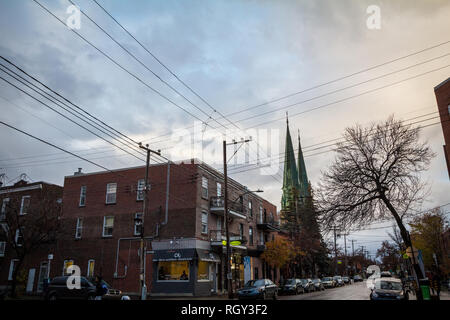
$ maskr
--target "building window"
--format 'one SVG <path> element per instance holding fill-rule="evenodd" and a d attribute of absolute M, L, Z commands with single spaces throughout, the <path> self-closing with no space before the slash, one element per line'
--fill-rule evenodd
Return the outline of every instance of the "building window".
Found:
<path fill-rule="evenodd" d="M 243 239 L 244 233 L 244 227 L 242 223 L 240 223 L 239 226 L 239 234 L 241 239 Z"/>
<path fill-rule="evenodd" d="M 261 205 L 259 208 L 259 223 L 261 223 L 262 225 L 263 221 L 263 209 Z"/>
<path fill-rule="evenodd" d="M 253 217 L 252 200 L 251 202 L 250 200 L 248 204 L 249 210 L 249 216 L 252 217 Z"/>
<path fill-rule="evenodd" d="M 8 210 L 9 204 L 9 198 L 4 198 L 2 202 L 2 205 L 0 213 L 0 221 L 5 220 L 6 220 L 6 215 Z"/>
<path fill-rule="evenodd" d="M 259 233 L 260 237 L 260 244 L 263 245 L 265 244 L 264 238 L 264 234 L 261 232 Z"/>
<path fill-rule="evenodd" d="M 450 116 L 450 105 L 448 105 L 448 112 Z"/>
<path fill-rule="evenodd" d="M 222 185 L 219 183 L 217 183 L 217 195 L 218 197 L 222 196 Z"/>
<path fill-rule="evenodd" d="M 104 217 L 103 228 L 103 234 L 102 232 L 103 237 L 112 237 L 113 232 L 114 218 L 113 216 L 106 216 Z"/>
<path fill-rule="evenodd" d="M 21 202 L 20 215 L 24 215 L 28 213 L 30 202 L 30 196 L 23 196 Z"/>
<path fill-rule="evenodd" d="M 137 185 L 137 201 L 140 201 L 144 199 L 144 195 L 145 179 L 139 179 Z"/>
<path fill-rule="evenodd" d="M 117 183 L 110 183 L 108 184 L 107 185 L 106 200 L 106 204 L 112 204 L 116 203 L 116 197 L 117 187 Z"/>
<path fill-rule="evenodd" d="M 64 260 L 63 267 L 63 276 L 67 275 L 71 275 L 68 272 L 68 268 L 74 264 L 74 261 L 72 260 Z"/>
<path fill-rule="evenodd" d="M 203 210 L 202 215 L 201 221 L 202 225 L 201 230 L 202 234 L 207 234 L 208 230 L 208 213 L 204 211 Z"/>
<path fill-rule="evenodd" d="M 256 266 L 254 269 L 254 280 L 258 280 L 259 278 L 258 272 L 258 268 Z"/>
<path fill-rule="evenodd" d="M 135 214 L 134 227 L 134 235 L 137 236 L 141 235 L 142 229 L 142 223 L 136 219 L 142 219 L 142 213 L 137 213 Z"/>
<path fill-rule="evenodd" d="M 202 177 L 202 197 L 207 199 L 208 197 L 208 179 L 206 177 Z"/>
<path fill-rule="evenodd" d="M 249 245 L 253 245 L 253 228 L 251 227 L 249 227 Z"/>
<path fill-rule="evenodd" d="M 209 281 L 210 279 L 209 266 L 210 266 L 209 262 L 202 261 L 198 261 L 198 265 L 197 280 L 200 281 Z"/>
<path fill-rule="evenodd" d="M 77 239 L 81 239 L 82 235 L 83 223 L 83 218 L 78 218 L 77 221 L 76 231 L 75 238 Z"/>
<path fill-rule="evenodd" d="M 163 261 L 158 263 L 158 280 L 161 281 L 177 281 L 175 280 L 188 281 L 189 279 L 189 261 Z"/>
<path fill-rule="evenodd" d="M 22 246 L 24 241 L 22 229 L 21 231 L 21 228 L 17 228 L 19 229 L 16 229 L 15 240 L 16 245 L 18 246 Z"/>
<path fill-rule="evenodd" d="M 80 193 L 80 195 L 79 206 L 82 207 L 86 205 L 86 186 L 81 186 Z"/>
<path fill-rule="evenodd" d="M 8 280 L 11 281 L 13 280 L 13 274 L 15 270 L 16 266 L 16 263 L 20 260 L 16 259 L 12 259 L 10 263 L 10 267 L 8 276 Z"/>
<path fill-rule="evenodd" d="M 94 275 L 95 260 L 91 259 L 88 261 L 87 276 L 88 277 L 93 277 Z"/>
<path fill-rule="evenodd" d="M 6 246 L 6 242 L 0 242 L 0 257 L 4 257 L 5 255 Z"/>

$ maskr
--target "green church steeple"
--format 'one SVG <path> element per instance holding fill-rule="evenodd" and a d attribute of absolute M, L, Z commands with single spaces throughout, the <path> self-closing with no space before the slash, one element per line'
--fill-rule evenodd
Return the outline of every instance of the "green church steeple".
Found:
<path fill-rule="evenodd" d="M 307 197 L 310 197 L 310 190 L 305 163 L 300 140 L 300 132 L 298 132 L 298 170 L 299 184 L 299 188 L 300 202 L 304 202 Z"/>
<path fill-rule="evenodd" d="M 298 198 L 299 188 L 299 180 L 296 163 L 292 141 L 289 129 L 289 123 L 287 118 L 287 129 L 286 133 L 285 154 L 284 166 L 283 181 L 283 191 L 281 205 L 283 210 L 295 210 L 296 206 L 296 202 Z"/>

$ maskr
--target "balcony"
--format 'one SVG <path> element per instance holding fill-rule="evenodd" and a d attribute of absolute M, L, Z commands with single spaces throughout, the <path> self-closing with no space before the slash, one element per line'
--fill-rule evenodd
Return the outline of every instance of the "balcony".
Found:
<path fill-rule="evenodd" d="M 226 246 L 226 234 L 224 230 L 210 230 L 210 234 L 209 232 L 210 238 L 211 246 Z M 229 232 L 230 245 L 233 247 L 238 247 L 240 248 L 247 243 L 247 241 L 246 237 L 235 233 Z M 233 245 L 234 241 L 238 241 L 241 243 L 238 245 Z"/>
<path fill-rule="evenodd" d="M 258 221 L 257 226 L 260 230 L 267 231 L 280 231 L 280 226 L 279 222 L 274 220 L 275 219 L 264 219 Z"/>
<path fill-rule="evenodd" d="M 225 201 L 224 202 L 224 197 L 216 197 L 216 196 L 210 198 L 210 212 L 219 215 L 223 216 L 225 211 L 224 205 Z M 242 219 L 246 219 L 246 217 L 243 205 L 239 203 L 228 201 L 228 205 L 229 215 L 232 217 Z"/>

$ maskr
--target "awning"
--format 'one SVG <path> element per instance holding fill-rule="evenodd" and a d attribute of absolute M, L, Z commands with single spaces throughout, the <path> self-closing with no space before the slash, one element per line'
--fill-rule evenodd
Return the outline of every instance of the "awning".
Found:
<path fill-rule="evenodd" d="M 209 262 L 220 262 L 221 260 L 219 256 L 215 253 L 208 250 L 201 249 L 197 249 L 197 251 L 198 259 L 202 261 Z"/>
<path fill-rule="evenodd" d="M 195 249 L 170 249 L 168 250 L 155 250 L 154 253 L 153 257 L 153 261 L 180 261 L 193 260 L 196 252 Z"/>

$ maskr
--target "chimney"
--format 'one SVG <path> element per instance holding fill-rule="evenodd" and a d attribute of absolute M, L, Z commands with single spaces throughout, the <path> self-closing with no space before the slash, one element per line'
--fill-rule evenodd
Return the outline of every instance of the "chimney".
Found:
<path fill-rule="evenodd" d="M 82 172 L 82 168 L 78 168 L 78 172 L 74 172 L 74 175 L 82 175 L 83 173 Z"/>

